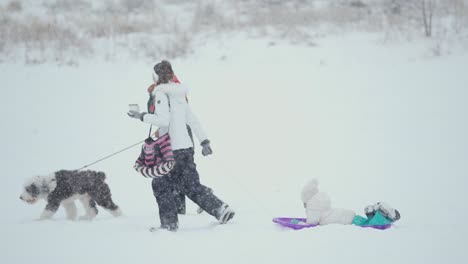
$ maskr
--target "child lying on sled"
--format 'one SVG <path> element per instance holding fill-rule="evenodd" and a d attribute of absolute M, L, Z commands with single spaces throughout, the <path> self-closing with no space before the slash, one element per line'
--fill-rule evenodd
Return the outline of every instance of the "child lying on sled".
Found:
<path fill-rule="evenodd" d="M 331 207 L 331 200 L 327 194 L 318 190 L 318 181 L 315 179 L 306 184 L 303 189 L 301 195 L 302 201 L 306 210 L 307 220 L 307 224 L 315 224 L 324 225 L 336 223 L 339 224 L 352 224 L 360 226 L 383 226 L 388 225 L 396 221 L 400 218 L 399 212 L 385 203 L 378 203 L 365 207 L 365 213 L 368 218 L 357 215 L 354 211 L 348 209 L 334 208 Z"/>

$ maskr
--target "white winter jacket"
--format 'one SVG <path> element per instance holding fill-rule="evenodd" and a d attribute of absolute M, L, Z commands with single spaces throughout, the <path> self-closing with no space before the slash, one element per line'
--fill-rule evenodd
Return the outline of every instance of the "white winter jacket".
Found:
<path fill-rule="evenodd" d="M 173 150 L 185 149 L 193 147 L 193 144 L 187 129 L 186 125 L 189 125 L 193 132 L 200 142 L 207 139 L 207 137 L 203 128 L 197 118 L 191 110 L 187 102 L 186 97 L 189 90 L 185 85 L 176 83 L 158 84 L 153 92 L 155 104 L 155 114 L 146 114 L 143 118 L 143 122 L 152 124 L 159 127 L 160 135 L 165 135 L 168 131 L 170 136 Z"/>

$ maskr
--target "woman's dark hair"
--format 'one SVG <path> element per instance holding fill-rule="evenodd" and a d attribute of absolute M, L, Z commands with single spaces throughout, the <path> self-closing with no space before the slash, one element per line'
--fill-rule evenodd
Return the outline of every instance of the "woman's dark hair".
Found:
<path fill-rule="evenodd" d="M 155 73 L 158 75 L 158 79 L 157 84 L 166 83 L 167 83 L 173 78 L 174 72 L 173 72 L 171 64 L 168 61 L 164 60 L 155 65 L 154 68 Z"/>

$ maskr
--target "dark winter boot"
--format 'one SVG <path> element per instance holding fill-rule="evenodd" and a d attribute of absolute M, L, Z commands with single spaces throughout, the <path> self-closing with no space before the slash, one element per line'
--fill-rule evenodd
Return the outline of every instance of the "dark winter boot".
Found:
<path fill-rule="evenodd" d="M 235 213 L 232 208 L 230 208 L 227 204 L 223 204 L 220 208 L 217 209 L 217 212 L 216 217 L 221 224 L 225 224 L 226 223 L 234 217 Z"/>
<path fill-rule="evenodd" d="M 380 202 L 373 205 L 370 205 L 365 208 L 365 213 L 368 219 L 370 219 L 374 216 L 376 212 L 379 212 L 385 217 L 393 222 L 398 220 L 400 219 L 400 215 L 399 211 L 393 208 L 386 203 Z"/>
<path fill-rule="evenodd" d="M 392 221 L 392 222 L 396 221 L 400 219 L 400 214 L 398 211 L 387 204 L 383 202 L 379 203 L 379 209 L 378 209 L 382 214 L 385 217 Z"/>

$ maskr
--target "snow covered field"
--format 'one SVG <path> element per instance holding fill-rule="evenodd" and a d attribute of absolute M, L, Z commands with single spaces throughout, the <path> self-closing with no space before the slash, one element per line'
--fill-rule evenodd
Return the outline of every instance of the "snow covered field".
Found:
<path fill-rule="evenodd" d="M 459 49 L 447 56 L 431 57 L 426 42 L 381 44 L 377 36 L 357 33 L 319 39 L 316 46 L 304 46 L 234 35 L 207 41 L 190 56 L 172 61 L 176 74 L 192 89 L 188 99 L 208 132 L 215 154 L 205 159 L 196 148 L 196 160 L 202 181 L 236 209 L 236 217 L 228 225 L 218 226 L 215 219 L 205 214 L 196 215 L 196 206 L 189 202 L 188 215 L 180 217 L 180 230 L 176 233 L 161 231 L 150 233 L 147 228 L 159 225 L 156 203 L 152 195 L 150 182 L 133 171 L 132 166 L 139 152 L 138 146 L 90 168 L 105 171 L 116 203 L 121 206 L 125 216 L 116 219 L 102 209 L 94 222 L 67 221 L 62 208 L 52 221 L 36 221 L 45 204 L 27 205 L 18 199 L 23 181 L 29 177 L 62 169 L 76 169 L 145 138 L 149 127 L 126 116 L 128 103 L 146 104 L 146 88 L 151 82 L 151 64 L 139 61 L 109 62 L 86 60 L 76 67 L 45 65 L 0 64 L 2 129 L 1 142 L 2 189 L 0 193 L 0 263 L 335 263 L 464 263 L 467 259 L 464 243 L 466 236 L 468 168 L 468 104 L 468 53 Z M 329 193 L 335 206 L 353 209 L 362 214 L 364 206 L 380 201 L 387 201 L 401 212 L 402 218 L 391 230 L 381 231 L 334 225 L 299 231 L 285 230 L 273 224 L 271 218 L 281 216 L 305 216 L 299 195 L 303 184 L 314 176 L 321 181 L 321 189 Z"/>

